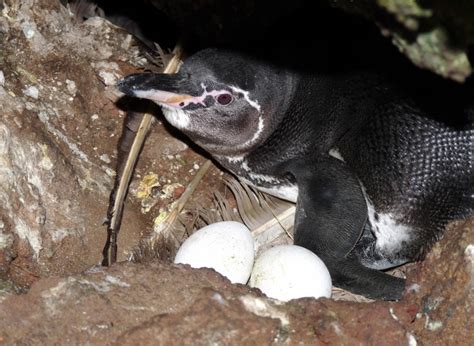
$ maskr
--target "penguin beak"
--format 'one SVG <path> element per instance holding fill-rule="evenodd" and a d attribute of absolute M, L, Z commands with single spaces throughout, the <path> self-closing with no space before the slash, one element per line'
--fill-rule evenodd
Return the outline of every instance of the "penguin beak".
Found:
<path fill-rule="evenodd" d="M 180 104 L 186 104 L 192 101 L 195 98 L 186 92 L 186 88 L 190 91 L 192 86 L 188 77 L 180 74 L 164 74 L 142 73 L 128 75 L 118 82 L 116 86 L 118 90 L 129 96 L 148 99 L 153 101 L 161 105 L 176 108 L 180 108 Z"/>

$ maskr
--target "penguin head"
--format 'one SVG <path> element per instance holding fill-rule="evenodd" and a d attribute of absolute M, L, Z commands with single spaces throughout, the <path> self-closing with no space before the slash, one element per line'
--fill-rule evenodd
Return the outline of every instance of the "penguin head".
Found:
<path fill-rule="evenodd" d="M 160 105 L 167 120 L 174 126 L 182 131 L 192 140 L 212 154 L 223 155 L 239 155 L 244 154 L 265 140 L 271 131 L 269 116 L 271 113 L 266 105 L 271 97 L 270 86 L 264 83 L 270 82 L 269 73 L 256 62 L 242 55 L 226 51 L 208 49 L 196 53 L 184 62 L 179 72 L 175 74 L 140 73 L 130 75 L 118 82 L 117 88 L 127 95 L 151 100 Z"/>

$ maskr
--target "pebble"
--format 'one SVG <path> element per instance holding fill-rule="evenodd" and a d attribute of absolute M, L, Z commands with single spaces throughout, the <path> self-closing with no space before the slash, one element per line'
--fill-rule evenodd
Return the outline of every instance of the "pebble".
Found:
<path fill-rule="evenodd" d="M 39 91 L 35 86 L 31 86 L 23 90 L 23 92 L 25 95 L 30 97 L 34 99 L 38 99 L 39 95 Z"/>

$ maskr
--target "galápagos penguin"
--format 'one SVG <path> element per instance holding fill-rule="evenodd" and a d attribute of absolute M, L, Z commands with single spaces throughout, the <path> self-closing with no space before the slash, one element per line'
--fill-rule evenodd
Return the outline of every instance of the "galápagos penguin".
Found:
<path fill-rule="evenodd" d="M 238 53 L 206 48 L 185 61 L 179 73 L 174 75 L 145 73 L 129 75 L 118 83 L 117 88 L 128 95 L 152 100 L 161 106 L 167 120 L 208 152 L 226 168 L 242 179 L 265 191 L 297 203 L 295 227 L 295 243 L 311 250 L 323 259 L 331 274 L 334 285 L 371 298 L 393 300 L 401 298 L 405 281 L 380 271 L 421 258 L 434 241 L 438 239 L 448 221 L 472 215 L 474 202 L 474 128 L 454 129 L 432 119 L 376 75 L 352 73 L 333 75 L 309 75 L 279 68 Z"/>

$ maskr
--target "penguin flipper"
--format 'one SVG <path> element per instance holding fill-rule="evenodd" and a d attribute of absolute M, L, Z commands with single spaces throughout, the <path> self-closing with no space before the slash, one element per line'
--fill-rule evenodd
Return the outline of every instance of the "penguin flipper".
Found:
<path fill-rule="evenodd" d="M 401 298 L 404 288 L 404 280 L 379 271 L 365 267 L 361 264 L 359 259 L 352 250 L 359 239 L 367 219 L 367 206 L 358 180 L 350 171 L 344 162 L 331 158 L 324 158 L 309 167 L 307 163 L 292 163 L 290 170 L 295 177 L 299 189 L 295 225 L 295 244 L 302 246 L 314 252 L 324 261 L 330 272 L 334 285 L 373 299 L 396 300 Z"/>

